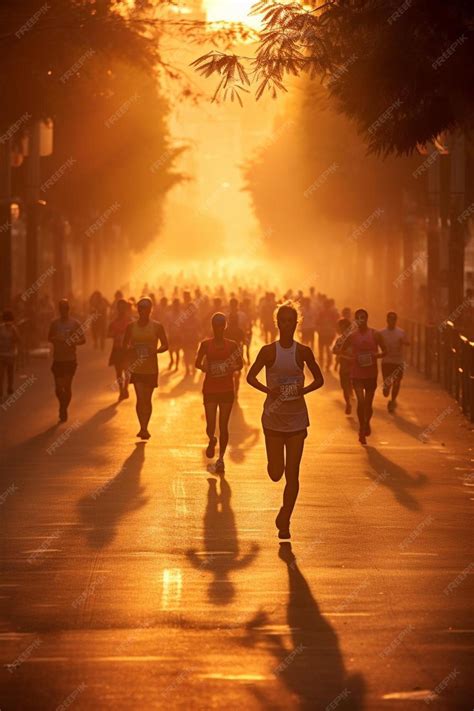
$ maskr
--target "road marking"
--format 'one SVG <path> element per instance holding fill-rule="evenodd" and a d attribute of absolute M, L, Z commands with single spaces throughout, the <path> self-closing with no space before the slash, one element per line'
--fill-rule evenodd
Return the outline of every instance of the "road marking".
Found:
<path fill-rule="evenodd" d="M 388 700 L 423 700 L 429 698 L 433 698 L 433 690 L 418 690 L 416 691 L 395 692 L 383 695 L 381 699 Z"/>

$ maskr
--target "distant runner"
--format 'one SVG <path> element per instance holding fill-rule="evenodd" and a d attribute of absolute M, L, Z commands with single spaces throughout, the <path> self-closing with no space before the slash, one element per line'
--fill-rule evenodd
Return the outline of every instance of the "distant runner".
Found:
<path fill-rule="evenodd" d="M 293 302 L 287 301 L 276 309 L 276 321 L 280 335 L 279 341 L 263 346 L 248 373 L 247 380 L 249 384 L 267 395 L 264 405 L 262 420 L 266 446 L 268 464 L 267 468 L 270 478 L 277 483 L 285 473 L 286 483 L 283 496 L 283 504 L 275 520 L 280 540 L 290 538 L 290 521 L 299 490 L 299 471 L 309 420 L 304 396 L 309 393 L 322 387 L 324 380 L 320 369 L 310 348 L 294 341 L 294 335 L 298 322 L 298 311 Z M 304 387 L 304 367 L 305 363 L 313 376 L 313 382 Z M 266 370 L 266 385 L 262 384 L 256 377 L 265 366 Z"/>
<path fill-rule="evenodd" d="M 342 390 L 345 403 L 345 414 L 350 415 L 352 411 L 352 406 L 351 401 L 353 394 L 351 379 L 351 363 L 349 357 L 350 353 L 346 351 L 345 356 L 343 354 L 347 339 L 351 332 L 351 321 L 345 317 L 338 320 L 338 331 L 340 335 L 337 339 L 332 350 L 336 357 L 339 368 L 340 385 Z"/>
<path fill-rule="evenodd" d="M 380 331 L 388 353 L 382 358 L 383 390 L 384 397 L 389 397 L 391 392 L 391 398 L 387 404 L 389 412 L 393 412 L 397 404 L 397 399 L 400 389 L 401 383 L 406 365 L 404 358 L 403 347 L 410 345 L 404 330 L 397 326 L 397 315 L 394 311 L 387 314 L 387 328 Z"/>
<path fill-rule="evenodd" d="M 116 317 L 110 322 L 108 330 L 108 337 L 113 339 L 113 345 L 109 360 L 109 366 L 114 366 L 116 374 L 116 382 L 119 387 L 119 401 L 129 398 L 128 385 L 129 376 L 128 369 L 128 354 L 123 345 L 124 336 L 128 325 L 132 322 L 131 311 L 131 306 L 125 299 L 121 298 L 116 302 L 115 309 Z"/>
<path fill-rule="evenodd" d="M 76 319 L 72 319 L 69 314 L 70 310 L 68 299 L 61 299 L 58 304 L 60 317 L 51 323 L 47 340 L 53 344 L 53 363 L 51 368 L 54 378 L 56 396 L 59 402 L 59 422 L 66 422 L 68 418 L 68 409 L 72 395 L 72 382 L 77 368 L 76 347 L 85 343 L 84 329 Z"/>
<path fill-rule="evenodd" d="M 153 305 L 152 300 L 148 297 L 143 297 L 136 303 L 139 316 L 138 320 L 131 323 L 126 328 L 123 345 L 129 354 L 129 371 L 131 375 L 130 381 L 134 386 L 136 393 L 136 411 L 140 425 L 140 429 L 136 436 L 143 440 L 148 440 L 151 436 L 148 430 L 148 426 L 152 411 L 152 400 L 153 390 L 158 387 L 158 362 L 157 355 L 168 350 L 168 340 L 163 326 L 158 322 L 151 320 L 150 316 Z"/>
<path fill-rule="evenodd" d="M 203 385 L 203 396 L 206 419 L 206 431 L 209 441 L 206 454 L 209 459 L 214 458 L 217 441 L 215 434 L 216 428 L 217 410 L 219 410 L 219 456 L 216 462 L 215 469 L 216 473 L 225 473 L 224 457 L 229 437 L 228 424 L 235 396 L 234 385 L 234 372 L 241 370 L 243 366 L 242 355 L 237 343 L 224 337 L 227 321 L 223 313 L 217 312 L 213 316 L 211 321 L 214 337 L 201 342 L 196 360 L 196 368 L 206 373 Z"/>
<path fill-rule="evenodd" d="M 14 376 L 15 364 L 19 348 L 21 341 L 19 333 L 14 323 L 14 313 L 10 310 L 4 310 L 2 316 L 2 321 L 0 324 L 0 399 L 3 399 L 3 385 L 6 377 L 7 394 L 12 395 L 14 387 Z"/>
<path fill-rule="evenodd" d="M 364 309 L 358 309 L 355 314 L 355 318 L 357 325 L 357 330 L 353 332 L 347 340 L 341 358 L 349 358 L 351 365 L 351 377 L 357 400 L 357 412 L 359 423 L 359 440 L 361 444 L 366 445 L 366 437 L 371 435 L 370 423 L 373 412 L 373 400 L 377 386 L 377 378 L 378 374 L 377 359 L 382 358 L 387 352 L 381 336 L 376 330 L 368 327 L 368 312 Z M 347 352 L 350 347 L 351 355 Z"/>

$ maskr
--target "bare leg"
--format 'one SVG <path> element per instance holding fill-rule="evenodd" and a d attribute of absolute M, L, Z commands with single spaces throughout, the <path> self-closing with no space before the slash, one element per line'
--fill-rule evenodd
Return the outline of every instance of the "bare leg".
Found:
<path fill-rule="evenodd" d="M 267 470 L 271 479 L 276 482 L 282 478 L 285 470 L 284 445 L 283 438 L 272 436 L 265 436 L 265 441 L 267 456 Z"/>
<path fill-rule="evenodd" d="M 204 405 L 205 410 L 206 422 L 206 433 L 210 441 L 214 438 L 215 434 L 216 426 L 217 406 L 217 402 L 209 402 Z"/>
<path fill-rule="evenodd" d="M 141 433 L 147 433 L 149 421 L 152 413 L 152 400 L 153 388 L 144 383 L 135 383 L 134 385 L 137 399 L 136 404 L 136 411 L 140 426 Z"/>
<path fill-rule="evenodd" d="M 234 403 L 223 403 L 219 405 L 219 459 L 223 459 L 225 454 L 229 438 L 228 424 L 233 404 Z"/>
<path fill-rule="evenodd" d="M 359 424 L 359 430 L 362 434 L 365 430 L 365 418 L 366 414 L 365 407 L 365 394 L 364 387 L 358 384 L 353 386 L 354 388 L 357 400 L 357 413 Z"/>
<path fill-rule="evenodd" d="M 289 526 L 291 516 L 295 505 L 299 490 L 299 475 L 300 465 L 304 447 L 305 433 L 288 438 L 286 446 L 286 460 L 285 473 L 286 483 L 283 496 L 283 505 L 279 513 L 280 520 Z"/>

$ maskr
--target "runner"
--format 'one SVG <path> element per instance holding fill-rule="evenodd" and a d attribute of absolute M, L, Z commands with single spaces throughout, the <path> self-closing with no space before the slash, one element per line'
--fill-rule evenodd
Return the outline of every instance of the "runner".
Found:
<path fill-rule="evenodd" d="M 339 357 L 349 359 L 351 363 L 351 377 L 357 400 L 357 412 L 359 423 L 359 440 L 361 444 L 366 445 L 366 437 L 371 434 L 370 422 L 373 412 L 372 406 L 376 388 L 378 371 L 377 359 L 386 355 L 386 349 L 382 337 L 376 330 L 368 327 L 368 312 L 364 309 L 358 309 L 355 314 L 357 328 L 346 341 L 343 354 Z M 352 355 L 348 355 L 348 348 L 352 349 Z"/>
<path fill-rule="evenodd" d="M 114 366 L 116 373 L 116 383 L 119 387 L 120 391 L 118 401 L 129 398 L 128 385 L 129 378 L 127 350 L 123 346 L 123 339 L 128 325 L 132 322 L 131 313 L 131 306 L 125 299 L 121 298 L 116 303 L 114 313 L 116 314 L 114 320 L 110 322 L 108 330 L 108 337 L 113 339 L 113 345 L 109 360 L 109 366 Z"/>
<path fill-rule="evenodd" d="M 12 395 L 14 388 L 14 376 L 15 364 L 19 348 L 21 341 L 19 333 L 14 323 L 14 313 L 10 310 L 4 310 L 2 316 L 2 322 L 0 325 L 0 399 L 3 399 L 3 386 L 4 380 L 6 377 L 7 394 Z"/>
<path fill-rule="evenodd" d="M 382 360 L 383 390 L 384 397 L 389 397 L 391 391 L 391 398 L 388 402 L 387 407 L 389 412 L 393 412 L 397 404 L 396 400 L 400 390 L 401 382 L 406 365 L 404 358 L 403 347 L 410 344 L 403 329 L 397 327 L 397 315 L 394 311 L 387 314 L 387 328 L 380 331 L 384 342 L 387 349 L 387 353 Z"/>
<path fill-rule="evenodd" d="M 76 347 L 85 344 L 84 330 L 80 323 L 75 319 L 70 318 L 70 307 L 67 299 L 61 299 L 58 304 L 60 317 L 51 323 L 47 340 L 53 344 L 53 358 L 52 371 L 55 383 L 55 391 L 59 404 L 59 422 L 66 422 L 68 418 L 68 408 L 72 395 L 72 383 L 77 367 Z"/>
<path fill-rule="evenodd" d="M 240 327 L 239 322 L 238 314 L 231 311 L 228 318 L 227 326 L 224 332 L 224 337 L 232 341 L 236 342 L 243 357 L 243 349 L 246 336 L 242 327 Z M 241 369 L 234 371 L 233 375 L 234 377 L 234 388 L 235 396 L 238 397 L 238 394 L 240 385 Z"/>
<path fill-rule="evenodd" d="M 211 321 L 214 337 L 201 342 L 196 359 L 195 367 L 206 373 L 203 385 L 203 396 L 206 419 L 206 431 L 209 441 L 206 454 L 209 459 L 214 458 L 217 440 L 215 436 L 217 413 L 219 408 L 219 456 L 215 465 L 215 472 L 224 474 L 225 470 L 224 457 L 229 438 L 228 424 L 234 400 L 234 371 L 242 369 L 243 365 L 242 357 L 237 343 L 224 337 L 224 333 L 227 323 L 226 316 L 222 313 L 218 312 L 213 315 Z"/>
<path fill-rule="evenodd" d="M 267 468 L 270 478 L 277 483 L 285 473 L 286 483 L 283 496 L 283 504 L 275 520 L 280 539 L 290 538 L 290 521 L 299 490 L 299 469 L 309 422 L 308 414 L 304 396 L 309 393 L 322 387 L 324 380 L 320 369 L 310 348 L 294 341 L 294 335 L 298 322 L 299 315 L 294 302 L 286 301 L 276 309 L 276 321 L 280 336 L 279 341 L 263 346 L 248 373 L 247 380 L 249 384 L 267 395 L 264 405 L 262 419 L 268 462 Z M 304 387 L 304 367 L 305 363 L 313 376 L 313 382 Z M 266 385 L 262 384 L 256 377 L 265 366 L 266 370 Z"/>
<path fill-rule="evenodd" d="M 338 331 L 340 335 L 335 342 L 332 353 L 336 355 L 337 364 L 339 368 L 340 385 L 343 393 L 344 399 L 346 405 L 345 410 L 345 415 L 350 415 L 352 411 L 351 397 L 353 393 L 351 379 L 351 363 L 349 357 L 351 352 L 346 352 L 345 358 L 343 354 L 345 343 L 350 334 L 351 322 L 346 318 L 341 318 L 338 322 Z"/>
<path fill-rule="evenodd" d="M 174 298 L 169 311 L 169 317 L 168 321 L 169 327 L 169 348 L 170 360 L 168 370 L 172 370 L 177 371 L 179 367 L 180 353 L 182 346 L 182 341 L 180 325 L 181 323 L 181 305 L 178 298 Z"/>
<path fill-rule="evenodd" d="M 168 340 L 164 329 L 161 323 L 151 320 L 150 316 L 153 304 L 149 297 L 143 297 L 137 302 L 138 320 L 128 324 L 126 329 L 123 344 L 124 349 L 128 350 L 129 356 L 129 370 L 131 374 L 130 381 L 134 386 L 136 394 L 136 410 L 140 426 L 137 436 L 143 440 L 148 440 L 151 436 L 148 430 L 148 425 L 152 412 L 152 400 L 153 390 L 158 387 L 158 362 L 157 355 L 168 350 Z"/>

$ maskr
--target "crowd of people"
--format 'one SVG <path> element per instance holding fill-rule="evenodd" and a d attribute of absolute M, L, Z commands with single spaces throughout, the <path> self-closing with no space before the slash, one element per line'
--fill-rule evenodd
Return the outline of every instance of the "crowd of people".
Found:
<path fill-rule="evenodd" d="M 334 300 L 310 288 L 309 293 L 289 291 L 281 296 L 269 291 L 240 289 L 228 294 L 222 285 L 212 294 L 197 286 L 182 290 L 177 287 L 168 295 L 160 288 L 157 295 L 146 291 L 137 301 L 117 290 L 111 302 L 98 290 L 92 294 L 87 306 L 88 313 L 73 318 L 68 299 L 59 301 L 59 316 L 50 322 L 47 338 L 53 349 L 52 370 L 59 407 L 59 422 L 66 422 L 72 395 L 72 383 L 77 367 L 76 348 L 85 344 L 89 329 L 94 349 L 104 350 L 108 337 L 112 342 L 109 363 L 115 370 L 119 401 L 129 398 L 129 386 L 133 385 L 136 396 L 136 411 L 139 424 L 138 438 L 148 441 L 153 393 L 159 381 L 158 354 L 169 352 L 168 370 L 177 371 L 182 363 L 185 377 L 193 377 L 197 370 L 203 372 L 203 402 L 206 421 L 207 457 L 212 460 L 219 449 L 213 471 L 224 476 L 231 410 L 239 391 L 241 375 L 245 362 L 249 367 L 246 383 L 266 395 L 263 407 L 262 424 L 266 447 L 268 475 L 275 482 L 285 476 L 283 503 L 276 519 L 279 538 L 290 538 L 290 520 L 299 490 L 299 470 L 309 423 L 305 396 L 324 386 L 323 372 L 338 371 L 346 415 L 350 416 L 355 393 L 360 443 L 365 445 L 371 433 L 372 404 L 377 386 L 378 360 L 382 361 L 383 389 L 390 413 L 395 410 L 405 367 L 404 348 L 408 343 L 405 332 L 397 326 L 397 316 L 393 311 L 387 314 L 387 327 L 379 331 L 368 326 L 368 312 L 359 308 L 354 315 L 348 306 L 339 313 Z M 13 393 L 15 363 L 22 341 L 13 311 L 4 311 L 0 331 L 0 396 L 6 380 L 7 397 Z M 256 336 L 262 345 L 251 365 L 251 344 Z M 313 355 L 317 339 L 318 363 Z M 258 376 L 264 369 L 265 383 Z M 311 380 L 305 385 L 306 374 Z"/>

